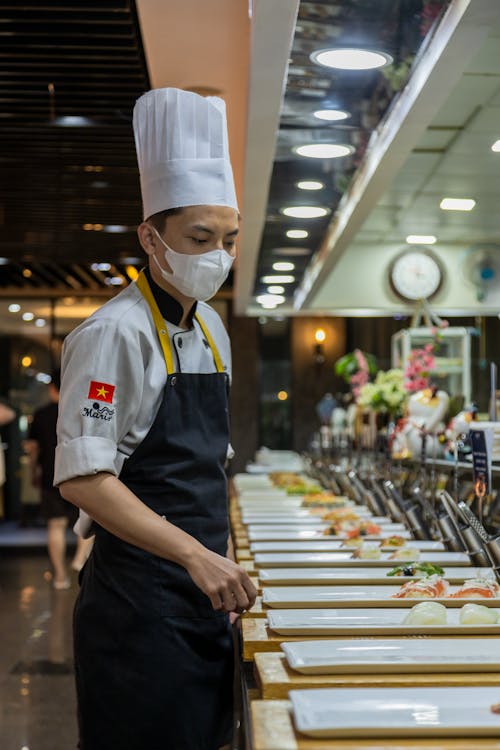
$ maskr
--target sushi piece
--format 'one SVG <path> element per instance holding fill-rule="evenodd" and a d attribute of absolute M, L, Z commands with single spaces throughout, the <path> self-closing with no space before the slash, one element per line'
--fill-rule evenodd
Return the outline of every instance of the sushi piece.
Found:
<path fill-rule="evenodd" d="M 495 714 L 500 714 L 500 703 L 495 703 L 490 706 L 490 711 Z"/>
<path fill-rule="evenodd" d="M 380 559 L 382 553 L 380 547 L 376 544 L 365 543 L 353 551 L 352 558 L 367 559 L 375 560 Z"/>
<path fill-rule="evenodd" d="M 418 549 L 406 547 L 401 548 L 397 549 L 389 556 L 389 560 L 397 560 L 414 561 L 418 561 L 420 557 L 420 550 Z"/>
<path fill-rule="evenodd" d="M 342 544 L 342 548 L 356 548 L 361 547 L 364 543 L 363 538 L 359 536 L 355 536 L 357 537 L 351 537 L 353 538 L 343 540 Z"/>
<path fill-rule="evenodd" d="M 449 596 L 452 598 L 497 598 L 500 594 L 500 587 L 498 583 L 492 579 L 479 578 L 467 579 L 460 588 Z"/>
<path fill-rule="evenodd" d="M 409 581 L 400 588 L 399 591 L 392 595 L 391 598 L 413 598 L 417 599 L 424 598 L 445 598 L 447 595 L 449 584 L 445 579 L 438 575 L 434 575 L 429 577 L 415 581 Z"/>
<path fill-rule="evenodd" d="M 404 537 L 397 535 L 393 535 L 382 540 L 381 539 L 380 546 L 383 547 L 389 547 L 400 548 L 406 546 L 406 540 Z"/>
<path fill-rule="evenodd" d="M 472 603 L 468 603 L 463 606 L 460 611 L 459 620 L 460 624 L 466 625 L 477 624 L 494 624 L 498 623 L 498 613 L 495 609 L 482 605 Z"/>
<path fill-rule="evenodd" d="M 446 616 L 447 614 L 445 606 L 436 602 L 422 602 L 412 607 L 404 619 L 402 624 L 414 626 L 425 625 L 446 625 L 447 620 Z"/>

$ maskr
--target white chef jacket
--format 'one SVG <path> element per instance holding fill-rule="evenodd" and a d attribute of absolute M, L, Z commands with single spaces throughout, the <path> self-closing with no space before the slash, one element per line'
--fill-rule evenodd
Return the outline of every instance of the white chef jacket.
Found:
<path fill-rule="evenodd" d="M 59 484 L 72 478 L 106 472 L 118 476 L 126 460 L 145 437 L 154 421 L 161 402 L 167 376 L 164 357 L 149 307 L 137 286 L 133 284 L 109 301 L 68 335 L 64 343 L 62 355 L 60 392 L 54 484 Z M 179 303 L 150 280 L 151 287 L 166 323 L 178 372 L 209 373 L 216 371 L 212 352 L 197 321 L 188 331 L 177 326 L 183 312 Z M 197 302 L 196 310 L 210 333 L 219 352 L 225 371 L 231 376 L 231 359 L 229 338 L 218 314 L 207 303 Z M 74 530 L 84 535 L 88 532 L 88 518 L 82 512 Z M 232 449 L 228 445 L 228 457 L 232 456 Z"/>

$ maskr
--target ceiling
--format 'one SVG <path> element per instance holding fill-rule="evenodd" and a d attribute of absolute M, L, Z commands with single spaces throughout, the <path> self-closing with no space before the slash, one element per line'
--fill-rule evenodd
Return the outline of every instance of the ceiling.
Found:
<path fill-rule="evenodd" d="M 417 230 L 425 215 L 427 231 L 439 234 L 438 252 L 445 258 L 448 246 L 496 241 L 500 227 L 494 214 L 498 193 L 497 166 L 485 149 L 495 130 L 500 58 L 495 26 L 500 16 L 500 6 L 487 0 L 344 0 L 183 0 L 182 4 L 156 0 L 48 0 L 44 2 L 3 3 L 0 24 L 2 39 L 0 74 L 0 161 L 4 178 L 0 186 L 0 297 L 8 301 L 15 298 L 108 297 L 133 279 L 143 259 L 134 233 L 142 214 L 131 119 L 134 102 L 147 88 L 171 85 L 224 97 L 227 105 L 231 151 L 243 224 L 238 266 L 222 293 L 233 291 L 236 313 L 258 315 L 263 311 L 254 298 L 268 288 L 260 280 L 278 259 L 295 263 L 295 282 L 286 285 L 285 303 L 277 308 L 280 314 L 358 314 L 365 307 L 372 314 L 391 314 L 401 303 L 391 298 L 379 267 L 381 290 L 373 303 L 367 306 L 367 289 L 354 282 L 362 261 L 368 269 L 377 253 L 380 267 L 403 245 L 406 234 Z M 311 62 L 310 53 L 325 46 L 372 47 L 393 55 L 394 64 L 378 71 L 333 71 Z M 457 190 L 474 187 L 480 209 L 469 217 L 443 216 L 436 204 L 437 196 L 450 186 Z M 343 143 L 353 147 L 352 155 L 338 159 L 308 159 L 297 155 L 292 148 L 307 143 Z M 321 204 L 329 210 L 326 218 L 301 221 L 283 216 L 283 206 Z M 314 110 L 333 107 L 345 108 L 351 117 L 327 127 L 313 116 Z M 325 186 L 314 193 L 296 188 L 299 179 L 318 180 Z M 289 240 L 285 233 L 290 227 L 308 230 L 306 240 Z M 375 266 L 363 278 L 376 277 Z"/>

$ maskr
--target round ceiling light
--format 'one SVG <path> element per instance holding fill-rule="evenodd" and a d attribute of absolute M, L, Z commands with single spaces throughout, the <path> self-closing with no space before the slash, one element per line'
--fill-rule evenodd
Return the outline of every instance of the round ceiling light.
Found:
<path fill-rule="evenodd" d="M 302 156 L 312 158 L 323 158 L 327 159 L 332 158 L 338 158 L 346 156 L 354 152 L 354 146 L 343 144 L 317 143 L 313 144 L 306 144 L 293 149 L 296 153 Z"/>
<path fill-rule="evenodd" d="M 285 297 L 281 295 L 267 294 L 258 295 L 256 299 L 259 304 L 264 305 L 276 305 L 281 304 L 285 302 Z"/>
<path fill-rule="evenodd" d="M 317 206 L 289 206 L 282 209 L 281 210 L 284 215 L 295 218 L 317 218 L 326 216 L 329 211 L 325 208 Z"/>
<path fill-rule="evenodd" d="M 314 62 L 325 67 L 346 70 L 369 70 L 383 67 L 392 63 L 393 59 L 390 55 L 384 52 L 368 50 L 356 48 L 338 48 L 334 49 L 325 49 L 314 51 L 309 58 Z"/>
<path fill-rule="evenodd" d="M 293 271 L 295 268 L 295 264 L 292 262 L 282 261 L 278 261 L 273 263 L 272 267 L 274 271 L 284 272 Z"/>
<path fill-rule="evenodd" d="M 323 188 L 324 184 L 319 181 L 307 180 L 305 181 L 301 181 L 297 183 L 297 188 L 304 190 L 319 190 Z"/>
<path fill-rule="evenodd" d="M 322 110 L 318 110 L 313 113 L 314 117 L 318 119 L 331 122 L 344 120 L 350 117 L 350 113 L 342 110 L 330 109 L 324 109 Z"/>
<path fill-rule="evenodd" d="M 267 292 L 270 294 L 282 295 L 285 291 L 285 287 L 278 285 L 272 285 L 267 288 Z"/>
<path fill-rule="evenodd" d="M 288 238 L 295 239 L 302 239 L 306 238 L 309 234 L 307 230 L 295 229 L 290 230 L 286 231 L 286 235 Z"/>

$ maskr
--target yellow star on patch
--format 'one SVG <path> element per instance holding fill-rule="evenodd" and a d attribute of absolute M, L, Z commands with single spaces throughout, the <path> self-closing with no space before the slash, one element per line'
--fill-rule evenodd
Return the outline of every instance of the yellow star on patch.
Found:
<path fill-rule="evenodd" d="M 99 397 L 100 396 L 104 398 L 106 398 L 108 391 L 108 390 L 103 387 L 105 386 L 101 386 L 101 387 L 97 389 L 97 393 Z"/>

